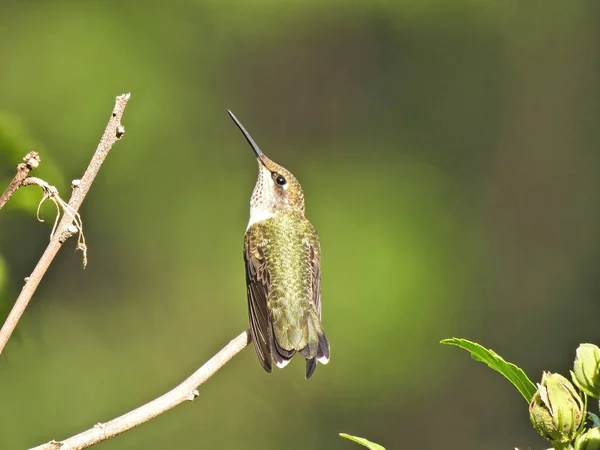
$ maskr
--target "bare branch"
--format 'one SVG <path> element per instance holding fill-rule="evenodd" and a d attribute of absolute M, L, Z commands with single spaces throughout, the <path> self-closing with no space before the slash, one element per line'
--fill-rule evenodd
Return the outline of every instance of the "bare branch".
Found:
<path fill-rule="evenodd" d="M 124 128 L 120 123 L 125 108 L 131 95 L 125 94 L 116 97 L 114 108 L 103 135 L 93 156 L 82 178 L 73 190 L 68 206 L 64 211 L 62 218 L 46 249 L 22 289 L 10 313 L 0 331 L 0 354 L 4 348 L 44 275 L 64 242 L 78 231 L 73 226 L 77 219 L 76 215 L 98 172 L 114 143 L 124 135 Z M 19 182 L 19 186 L 26 177 L 26 175 Z"/>
<path fill-rule="evenodd" d="M 17 167 L 17 173 L 5 191 L 0 197 L 0 210 L 5 205 L 14 193 L 23 183 L 29 174 L 30 171 L 38 167 L 40 162 L 39 154 L 36 152 L 29 152 L 23 159 L 24 162 L 19 164 Z"/>
<path fill-rule="evenodd" d="M 76 450 L 83 449 L 100 442 L 118 435 L 148 421 L 184 402 L 193 400 L 199 395 L 197 389 L 223 366 L 250 343 L 250 330 L 246 330 L 230 342 L 206 363 L 179 385 L 170 391 L 144 405 L 106 423 L 98 423 L 88 430 L 62 441 L 52 441 L 29 450 Z"/>

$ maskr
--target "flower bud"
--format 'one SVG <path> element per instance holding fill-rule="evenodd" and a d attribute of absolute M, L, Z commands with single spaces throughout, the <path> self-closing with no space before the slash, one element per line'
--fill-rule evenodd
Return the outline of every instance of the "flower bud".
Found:
<path fill-rule="evenodd" d="M 575 443 L 575 450 L 600 450 L 600 430 L 599 426 L 588 430 L 577 437 Z"/>
<path fill-rule="evenodd" d="M 544 371 L 541 382 L 529 406 L 531 424 L 536 430 L 556 448 L 573 441 L 580 429 L 585 411 L 583 401 L 569 380 L 559 374 L 552 374 Z"/>
<path fill-rule="evenodd" d="M 572 373 L 572 378 L 575 384 L 584 392 L 590 396 L 596 398 L 600 398 L 600 348 L 592 344 L 581 344 L 576 351 L 576 356 L 574 364 L 574 370 Z"/>

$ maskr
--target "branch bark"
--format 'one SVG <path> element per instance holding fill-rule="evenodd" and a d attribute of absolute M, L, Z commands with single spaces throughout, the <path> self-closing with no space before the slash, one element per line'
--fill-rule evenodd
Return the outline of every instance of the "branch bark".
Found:
<path fill-rule="evenodd" d="M 31 171 L 39 166 L 40 160 L 38 152 L 29 152 L 23 159 L 24 162 L 19 164 L 17 167 L 17 173 L 5 191 L 0 197 L 0 209 L 4 206 L 16 191 L 20 187 Z"/>
<path fill-rule="evenodd" d="M 131 94 L 124 94 L 116 97 L 114 109 L 96 150 L 79 184 L 75 185 L 67 208 L 60 222 L 47 247 L 21 291 L 10 313 L 0 331 L 0 354 L 4 348 L 44 275 L 64 242 L 76 232 L 72 227 L 75 217 L 99 170 L 114 143 L 122 137 L 125 131 L 121 123 L 122 116 Z M 27 176 L 18 172 L 15 179 L 23 177 L 20 181 L 15 182 L 20 186 Z"/>
<path fill-rule="evenodd" d="M 194 400 L 198 395 L 198 388 L 230 360 L 248 345 L 251 339 L 250 330 L 246 330 L 231 341 L 207 362 L 189 377 L 172 390 L 138 408 L 131 411 L 106 423 L 99 423 L 85 431 L 62 441 L 52 441 L 29 450 L 76 450 L 83 449 L 100 442 L 118 435 L 150 420 L 184 402 Z"/>

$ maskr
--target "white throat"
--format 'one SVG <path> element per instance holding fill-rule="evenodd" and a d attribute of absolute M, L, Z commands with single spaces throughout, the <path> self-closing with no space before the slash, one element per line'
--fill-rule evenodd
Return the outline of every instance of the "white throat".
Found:
<path fill-rule="evenodd" d="M 254 210 L 251 209 L 250 218 L 247 227 L 246 231 L 254 224 L 258 222 L 260 222 L 269 218 L 273 217 L 275 214 L 274 212 L 264 209 L 260 209 Z"/>

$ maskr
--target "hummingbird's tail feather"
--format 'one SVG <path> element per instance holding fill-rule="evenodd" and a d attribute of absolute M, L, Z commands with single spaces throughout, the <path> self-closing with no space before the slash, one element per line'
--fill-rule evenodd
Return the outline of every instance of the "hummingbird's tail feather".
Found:
<path fill-rule="evenodd" d="M 310 359 L 306 359 L 306 374 L 305 378 L 308 380 L 311 377 L 315 370 L 317 365 L 317 361 L 314 357 Z"/>
<path fill-rule="evenodd" d="M 322 364 L 327 364 L 329 361 L 330 353 L 330 349 L 328 341 L 325 334 L 322 330 L 319 336 L 319 345 L 317 355 L 317 360 Z"/>
<path fill-rule="evenodd" d="M 275 335 L 274 330 L 271 330 L 271 351 L 272 357 L 277 367 L 282 368 L 286 366 L 290 361 L 296 352 L 296 350 L 287 350 L 281 347 L 277 341 Z"/>
<path fill-rule="evenodd" d="M 316 335 L 317 339 L 310 340 L 307 346 L 299 351 L 306 359 L 306 379 L 310 378 L 316 369 L 317 361 L 323 364 L 327 364 L 329 360 L 329 353 L 330 353 L 328 341 L 324 332 L 319 323 L 318 325 Z"/>

